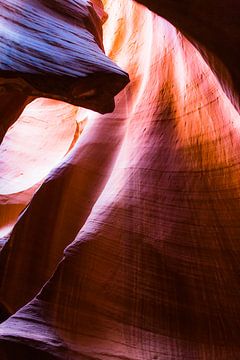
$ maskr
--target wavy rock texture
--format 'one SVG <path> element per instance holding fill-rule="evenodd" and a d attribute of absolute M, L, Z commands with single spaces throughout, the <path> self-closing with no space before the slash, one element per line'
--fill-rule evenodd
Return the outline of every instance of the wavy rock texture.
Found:
<path fill-rule="evenodd" d="M 4 120 L 1 125 L 1 137 L 3 137 L 7 129 L 18 117 L 25 105 L 28 97 L 43 96 L 66 101 L 75 105 L 86 107 L 101 113 L 112 112 L 114 108 L 114 96 L 129 82 L 127 74 L 123 71 L 107 57 L 105 56 L 102 41 L 101 19 L 105 16 L 98 0 L 94 2 L 96 13 L 91 2 L 84 0 L 71 0 L 67 1 L 55 0 L 30 0 L 26 1 L 18 0 L 0 1 L 1 10 L 0 23 L 1 56 L 0 67 L 0 80 L 1 98 L 13 97 L 15 112 L 11 111 L 8 114 L 9 104 L 5 102 L 0 108 L 0 115 Z"/>
<path fill-rule="evenodd" d="M 1 303 L 11 312 L 18 311 L 0 326 L 0 354 L 2 360 L 25 359 L 62 359 L 195 360 L 238 360 L 240 356 L 239 341 L 240 320 L 239 283 L 240 194 L 239 179 L 240 116 L 212 71 L 199 52 L 182 33 L 169 23 L 140 5 L 126 0 L 104 1 L 108 18 L 104 28 L 104 41 L 107 54 L 130 74 L 131 82 L 116 98 L 116 108 L 112 114 L 100 115 L 91 112 L 87 113 L 88 122 L 77 142 L 68 154 L 50 173 L 16 224 L 0 255 L 1 279 Z"/>
<path fill-rule="evenodd" d="M 239 69 L 240 57 L 240 47 L 235 45 L 240 43 L 240 33 L 239 28 L 240 8 L 238 0 L 232 0 L 228 2 L 224 0 L 211 0 L 207 1 L 197 0 L 184 0 L 180 1 L 176 0 L 163 0 L 159 1 L 153 0 L 136 0 L 147 6 L 161 16 L 165 18 L 182 31 L 198 49 L 218 78 L 225 92 L 239 112 L 240 75 Z"/>
<path fill-rule="evenodd" d="M 0 172 L 1 176 L 0 187 L 0 236 L 6 235 L 15 223 L 18 215 L 30 201 L 34 193 L 51 169 L 59 163 L 72 146 L 85 118 L 81 118 L 79 108 L 59 101 L 45 99 L 39 98 L 27 106 L 18 120 L 7 133 L 0 148 Z"/>

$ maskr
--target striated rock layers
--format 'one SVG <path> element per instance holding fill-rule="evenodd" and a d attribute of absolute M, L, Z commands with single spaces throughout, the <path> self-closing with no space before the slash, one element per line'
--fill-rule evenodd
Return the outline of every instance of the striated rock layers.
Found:
<path fill-rule="evenodd" d="M 73 1 L 48 0 L 5 0 L 0 2 L 1 9 L 0 22 L 0 44 L 1 48 L 0 69 L 1 102 L 0 117 L 4 119 L 1 123 L 1 137 L 3 137 L 9 126 L 15 121 L 26 104 L 27 98 L 43 96 L 58 99 L 102 113 L 111 112 L 114 108 L 114 97 L 128 82 L 128 76 L 103 53 L 101 20 L 103 15 L 99 2 L 95 2 L 96 12 L 91 2 L 84 0 Z M 14 105 L 15 111 L 9 111 L 9 101 Z M 5 98 L 9 98 L 8 102 L 1 101 Z"/>
<path fill-rule="evenodd" d="M 0 254 L 0 300 L 3 311 L 15 313 L 0 325 L 0 358 L 4 360 L 24 359 L 99 360 L 238 360 L 240 356 L 239 334 L 240 328 L 239 278 L 240 200 L 240 117 L 235 105 L 220 84 L 221 72 L 217 78 L 196 47 L 175 27 L 143 6 L 127 0 L 105 0 L 104 5 L 108 18 L 104 25 L 104 46 L 109 57 L 130 74 L 131 83 L 116 97 L 115 111 L 111 114 L 100 115 L 86 110 L 87 125 L 66 155 L 51 170 L 8 236 Z M 19 185 L 18 192 L 24 194 L 24 188 Z M 185 32 L 194 38 L 194 32 Z M 231 66 L 226 65 L 227 71 L 231 72 Z M 218 58 L 214 51 L 213 58 Z"/>
<path fill-rule="evenodd" d="M 136 0 L 145 5 L 169 21 L 183 32 L 199 51 L 218 78 L 225 92 L 239 112 L 240 108 L 239 102 L 240 86 L 240 74 L 239 70 L 240 56 L 240 49 L 238 45 L 240 41 L 239 21 L 240 15 L 240 5 L 238 0 L 233 0 L 226 2 L 226 0 L 211 0 L 207 1 L 197 0 L 163 0 L 159 1 L 155 0 Z"/>

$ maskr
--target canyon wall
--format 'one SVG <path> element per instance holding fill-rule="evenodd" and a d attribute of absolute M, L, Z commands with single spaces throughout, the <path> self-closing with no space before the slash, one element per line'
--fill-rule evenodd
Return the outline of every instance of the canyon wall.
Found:
<path fill-rule="evenodd" d="M 55 161 L 43 161 L 44 148 L 34 150 L 34 161 L 30 161 L 20 138 L 19 143 L 20 153 L 14 152 L 8 162 L 25 162 L 23 181 L 16 175 L 10 176 L 5 164 L 2 168 L 6 178 L 2 202 L 14 204 L 15 213 L 8 212 L 12 230 L 3 237 L 0 258 L 0 303 L 12 315 L 0 325 L 0 355 L 3 360 L 23 359 L 70 360 L 86 359 L 167 360 L 238 360 L 240 356 L 239 341 L 240 314 L 239 291 L 240 183 L 240 118 L 236 105 L 236 87 L 231 88 L 228 75 L 214 64 L 225 61 L 213 51 L 211 64 L 195 45 L 193 33 L 182 27 L 183 33 L 166 20 L 139 4 L 125 0 L 105 1 L 103 40 L 106 54 L 128 74 L 131 82 L 115 97 L 115 112 L 102 115 L 52 100 L 38 99 L 29 104 L 22 116 L 22 120 L 33 110 L 37 120 L 42 109 L 49 136 L 46 151 L 56 153 Z M 21 128 L 21 117 L 10 130 L 15 131 L 14 140 Z M 17 219 L 18 205 L 27 206 Z M 55 122 L 56 130 L 51 134 L 50 120 Z M 7 147 L 11 135 L 9 131 L 4 140 Z M 226 62 L 224 67 L 229 75 L 232 69 Z M 42 168 L 38 176 L 29 175 Z M 210 45 L 202 40 L 207 52 Z M 52 145 L 51 138 L 60 146 Z M 11 186 L 16 190 L 5 190 Z"/>

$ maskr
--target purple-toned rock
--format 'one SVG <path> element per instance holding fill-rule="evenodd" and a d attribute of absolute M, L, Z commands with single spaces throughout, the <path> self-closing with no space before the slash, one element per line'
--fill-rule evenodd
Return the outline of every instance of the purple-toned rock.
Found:
<path fill-rule="evenodd" d="M 13 92 L 18 92 L 27 96 L 40 97 L 46 97 L 58 99 L 102 113 L 112 112 L 114 108 L 114 97 L 129 81 L 128 75 L 109 59 L 104 53 L 102 41 L 102 31 L 101 6 L 97 1 L 94 8 L 91 2 L 84 0 L 73 1 L 53 0 L 49 1 L 45 0 L 5 0 L 0 2 L 1 11 L 0 16 L 0 86 L 1 94 L 8 96 Z"/>

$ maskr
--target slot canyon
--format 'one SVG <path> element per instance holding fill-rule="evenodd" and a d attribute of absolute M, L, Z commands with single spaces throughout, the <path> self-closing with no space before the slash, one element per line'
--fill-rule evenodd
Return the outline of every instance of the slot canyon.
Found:
<path fill-rule="evenodd" d="M 240 360 L 240 80 L 240 4 L 238 0 L 35 0 L 0 0 L 0 303 L 0 360 Z"/>

